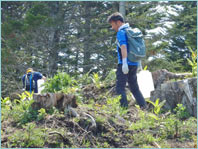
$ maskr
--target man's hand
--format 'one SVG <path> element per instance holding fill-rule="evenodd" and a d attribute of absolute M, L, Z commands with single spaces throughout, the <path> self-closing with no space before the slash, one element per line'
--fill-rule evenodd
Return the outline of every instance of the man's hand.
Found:
<path fill-rule="evenodd" d="M 123 58 L 125 59 L 122 59 L 123 64 L 122 65 L 122 70 L 124 74 L 128 74 L 129 71 L 127 62 L 127 58 Z"/>

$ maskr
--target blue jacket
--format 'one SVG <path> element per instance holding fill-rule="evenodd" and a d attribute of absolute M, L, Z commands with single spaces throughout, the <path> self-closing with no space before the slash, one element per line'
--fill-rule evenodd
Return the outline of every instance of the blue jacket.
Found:
<path fill-rule="evenodd" d="M 37 81 L 40 79 L 42 79 L 42 77 L 43 77 L 41 73 L 37 72 L 33 72 L 33 79 L 35 82 L 35 86 L 34 93 L 38 93 L 38 85 Z M 25 87 L 25 80 L 26 74 L 24 75 L 23 75 L 22 79 L 23 83 L 23 87 Z M 29 75 L 31 74 L 29 73 L 27 74 Z"/>
<path fill-rule="evenodd" d="M 127 46 L 125 47 L 129 47 L 128 46 L 127 40 L 128 41 L 125 29 L 129 27 L 129 24 L 128 23 L 123 25 L 118 29 L 117 36 L 117 41 L 119 42 L 120 46 L 125 45 Z M 122 64 L 122 59 L 121 50 L 119 46 L 118 47 L 118 43 L 117 46 L 118 60 L 118 64 Z M 133 65 L 138 66 L 138 62 L 133 62 L 129 60 L 128 61 L 128 57 L 127 59 L 128 65 Z M 127 52 L 129 52 L 128 49 L 129 48 L 127 48 Z"/>

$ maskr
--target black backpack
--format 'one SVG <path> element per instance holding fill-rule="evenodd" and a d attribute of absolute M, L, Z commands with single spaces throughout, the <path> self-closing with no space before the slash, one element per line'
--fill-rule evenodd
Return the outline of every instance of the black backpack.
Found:
<path fill-rule="evenodd" d="M 25 87 L 26 91 L 30 91 L 31 92 L 35 89 L 36 85 L 34 79 L 33 80 L 34 74 L 32 73 L 28 73 L 27 75 L 26 73 L 25 80 Z"/>

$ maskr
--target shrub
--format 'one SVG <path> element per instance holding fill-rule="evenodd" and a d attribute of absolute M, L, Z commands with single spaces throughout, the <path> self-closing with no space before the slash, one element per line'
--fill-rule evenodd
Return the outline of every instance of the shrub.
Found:
<path fill-rule="evenodd" d="M 64 72 L 59 72 L 55 75 L 54 76 L 54 77 L 47 80 L 44 84 L 44 88 L 43 92 L 52 92 L 52 93 L 60 91 L 68 88 L 75 84 L 77 84 L 75 80 L 66 73 Z"/>
<path fill-rule="evenodd" d="M 192 77 L 196 77 L 197 75 L 197 53 L 196 52 L 198 51 L 193 51 L 191 47 L 187 47 L 190 49 L 191 53 L 191 60 L 187 58 L 188 64 L 191 66 L 192 70 Z"/>
<path fill-rule="evenodd" d="M 186 107 L 181 104 L 177 104 L 177 106 L 174 110 L 175 113 L 176 111 L 176 117 L 180 119 L 185 119 L 191 116 L 190 115 L 187 111 L 186 108 Z"/>
<path fill-rule="evenodd" d="M 29 123 L 24 126 L 23 127 L 24 131 L 22 130 L 17 130 L 14 134 L 9 137 L 8 137 L 10 144 L 9 148 L 10 147 L 43 147 L 43 146 L 45 142 L 45 130 L 43 130 L 39 128 L 35 128 L 36 125 L 33 123 Z"/>

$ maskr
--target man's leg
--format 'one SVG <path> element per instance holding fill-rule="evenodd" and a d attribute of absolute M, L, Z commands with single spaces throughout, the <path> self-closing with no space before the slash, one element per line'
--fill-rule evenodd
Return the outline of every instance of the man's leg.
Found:
<path fill-rule="evenodd" d="M 140 90 L 139 91 L 139 86 L 137 80 L 137 74 L 136 76 L 137 70 L 137 66 L 129 66 L 128 82 L 130 89 L 138 104 L 139 105 L 141 106 L 139 107 L 143 107 L 147 104 L 146 103 L 142 94 Z"/>
<path fill-rule="evenodd" d="M 128 103 L 127 98 L 125 91 L 125 88 L 127 79 L 127 75 L 123 74 L 122 69 L 122 65 L 118 65 L 116 75 L 117 79 L 116 84 L 116 91 L 118 95 L 121 95 L 121 98 L 120 103 L 122 107 L 128 107 Z"/>

